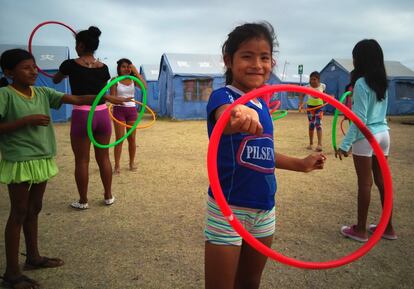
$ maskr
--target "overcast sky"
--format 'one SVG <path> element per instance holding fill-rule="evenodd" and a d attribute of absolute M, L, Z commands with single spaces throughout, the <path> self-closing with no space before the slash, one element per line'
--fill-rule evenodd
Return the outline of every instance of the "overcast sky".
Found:
<path fill-rule="evenodd" d="M 235 26 L 247 22 L 267 20 L 274 26 L 279 43 L 279 53 L 275 54 L 278 64 L 277 71 L 281 72 L 284 67 L 291 72 L 297 72 L 297 64 L 303 64 L 305 75 L 315 70 L 320 70 L 333 58 L 351 58 L 352 47 L 360 40 L 366 38 L 376 38 L 384 50 L 385 59 L 399 61 L 414 70 L 414 0 L 349 0 L 345 1 L 299 0 L 282 1 L 262 0 L 206 0 L 202 1 L 192 0 L 175 1 L 159 0 L 147 1 L 133 0 L 72 0 L 68 1 L 44 0 L 0 0 L 0 44 L 27 44 L 30 33 L 39 23 L 49 20 L 62 22 L 72 27 L 75 31 L 86 29 L 92 25 L 99 27 L 102 32 L 100 46 L 95 54 L 109 66 L 112 74 L 116 71 L 116 60 L 124 57 L 129 58 L 138 66 L 142 64 L 159 64 L 162 53 L 187 53 L 220 54 L 222 45 L 228 34 Z M 75 57 L 74 40 L 69 31 L 58 25 L 49 25 L 38 30 L 33 41 L 33 45 L 49 45 L 68 46 L 71 50 L 71 57 Z"/>

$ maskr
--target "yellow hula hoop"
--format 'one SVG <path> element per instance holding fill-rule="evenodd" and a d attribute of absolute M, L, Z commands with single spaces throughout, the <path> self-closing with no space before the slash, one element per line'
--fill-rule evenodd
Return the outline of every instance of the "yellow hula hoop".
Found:
<path fill-rule="evenodd" d="M 152 121 L 147 124 L 139 125 L 135 128 L 139 129 L 143 129 L 151 127 L 155 122 L 156 120 L 156 116 L 154 111 L 147 105 L 145 105 L 145 108 L 149 110 L 153 117 Z M 132 126 L 120 121 L 113 116 L 112 111 L 113 104 L 111 103 L 109 106 L 109 114 L 112 120 L 121 125 L 128 128 L 132 128 Z M 140 102 L 133 99 L 130 100 L 138 104 L 142 105 L 144 104 Z"/>

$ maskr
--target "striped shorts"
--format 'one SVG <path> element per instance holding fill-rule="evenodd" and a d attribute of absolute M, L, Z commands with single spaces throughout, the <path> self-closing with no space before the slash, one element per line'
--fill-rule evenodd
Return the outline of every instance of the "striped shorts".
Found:
<path fill-rule="evenodd" d="M 228 222 L 221 212 L 215 200 L 209 196 L 207 204 L 207 212 L 205 232 L 205 240 L 212 244 L 223 245 L 229 245 L 242 246 L 242 238 L 233 228 Z M 263 210 L 229 205 L 234 215 L 249 233 L 256 238 L 262 238 L 272 236 L 275 231 L 275 206 L 270 210 Z"/>

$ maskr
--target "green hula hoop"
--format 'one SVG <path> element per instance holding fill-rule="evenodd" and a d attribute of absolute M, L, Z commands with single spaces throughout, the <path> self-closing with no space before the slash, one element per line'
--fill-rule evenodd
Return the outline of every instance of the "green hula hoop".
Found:
<path fill-rule="evenodd" d="M 337 120 L 339 112 L 339 110 L 337 109 L 335 109 L 334 114 L 332 125 L 332 144 L 333 148 L 336 152 L 337 149 L 336 133 Z M 351 94 L 352 93 L 351 91 L 347 91 L 340 97 L 339 102 L 343 103 L 347 96 Z"/>
<path fill-rule="evenodd" d="M 120 76 L 114 79 L 107 84 L 99 93 L 95 99 L 92 105 L 88 115 L 87 126 L 87 130 L 88 136 L 93 144 L 97 147 L 102 148 L 109 148 L 116 145 L 120 143 L 130 135 L 135 130 L 142 118 L 144 113 L 147 100 L 147 93 L 145 88 L 142 82 L 137 78 L 133 76 L 129 75 L 123 75 L 125 76 Z M 96 141 L 93 135 L 92 129 L 92 125 L 93 115 L 98 104 L 100 99 L 101 99 L 108 89 L 118 82 L 125 79 L 131 79 L 137 83 L 138 83 L 142 91 L 142 102 L 143 104 L 141 109 L 136 120 L 131 128 L 124 136 L 112 143 L 106 144 L 101 144 Z"/>
<path fill-rule="evenodd" d="M 273 121 L 277 120 L 286 116 L 288 112 L 287 110 L 278 110 L 272 113 L 272 119 Z"/>

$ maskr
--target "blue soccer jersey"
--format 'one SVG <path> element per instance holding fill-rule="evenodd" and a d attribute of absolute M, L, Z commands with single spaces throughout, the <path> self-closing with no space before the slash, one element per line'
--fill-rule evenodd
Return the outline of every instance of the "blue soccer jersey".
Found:
<path fill-rule="evenodd" d="M 274 142 L 273 139 L 273 124 L 269 110 L 265 102 L 261 98 L 257 98 L 258 104 L 251 101 L 244 105 L 257 111 L 261 123 L 263 127 L 263 135 L 259 136 L 242 133 L 238 133 L 227 135 L 223 134 L 220 140 L 217 159 L 218 173 L 224 196 L 229 204 L 244 207 L 266 210 L 270 210 L 275 206 L 276 180 L 274 171 L 275 167 Z M 212 92 L 207 105 L 207 115 L 208 135 L 210 137 L 215 124 L 215 118 L 214 114 L 216 109 L 223 105 L 232 103 L 244 93 L 231 86 L 226 86 Z M 209 195 L 213 197 L 211 189 L 209 187 Z"/>

